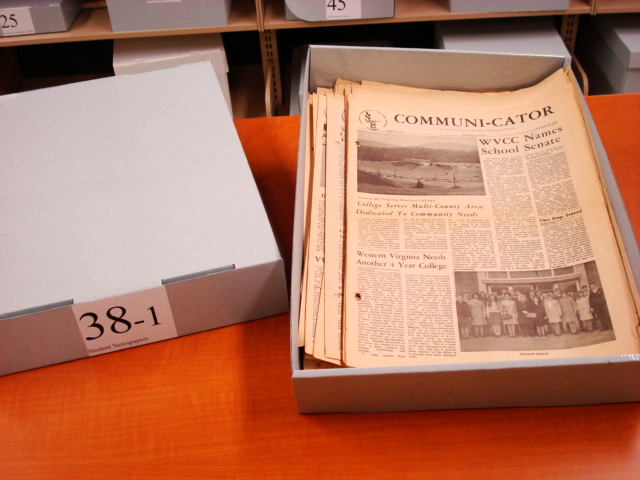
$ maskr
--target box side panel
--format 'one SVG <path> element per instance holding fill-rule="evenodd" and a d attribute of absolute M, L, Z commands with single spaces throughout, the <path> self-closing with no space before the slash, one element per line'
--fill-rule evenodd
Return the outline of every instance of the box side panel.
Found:
<path fill-rule="evenodd" d="M 178 334 L 180 336 L 287 312 L 289 307 L 284 265 L 282 259 L 268 263 L 173 283 L 166 286 L 167 292 Z"/>
<path fill-rule="evenodd" d="M 299 413 L 414 411 L 418 410 L 575 405 L 639 401 L 640 397 L 640 361 L 545 367 L 450 371 L 397 374 L 350 375 L 346 376 L 294 376 L 293 382 Z"/>
<path fill-rule="evenodd" d="M 583 109 L 587 123 L 590 129 L 591 136 L 606 187 L 610 203 L 614 212 L 616 224 L 625 250 L 622 254 L 626 256 L 633 278 L 629 281 L 635 280 L 636 289 L 640 290 L 640 253 L 634 231 L 627 213 L 627 211 L 614 174 L 603 145 L 598 133 L 593 119 L 583 96 L 580 94 Z"/>
<path fill-rule="evenodd" d="M 506 90 L 522 88 L 536 84 L 558 69 L 562 68 L 564 59 L 560 57 L 458 52 L 437 50 L 411 49 L 381 49 L 361 47 L 331 47 L 313 46 L 310 51 L 311 60 L 309 78 L 309 92 L 315 92 L 318 87 L 332 87 L 337 77 L 354 81 L 367 80 L 386 83 L 396 83 L 408 86 L 439 89 L 450 89 L 464 91 Z"/>
<path fill-rule="evenodd" d="M 63 307 L 37 313 L 0 320 L 0 375 L 4 375 L 81 358 L 87 357 L 88 355 L 73 313 L 71 307 Z"/>
<path fill-rule="evenodd" d="M 298 345 L 298 327 L 300 308 L 300 284 L 302 276 L 302 266 L 304 255 L 303 248 L 304 226 L 304 189 L 305 167 L 305 147 L 306 137 L 305 126 L 307 122 L 308 111 L 307 106 L 307 90 L 303 87 L 309 84 L 309 71 L 310 57 L 307 50 L 301 59 L 303 63 L 300 82 L 302 94 L 300 100 L 301 121 L 298 142 L 298 159 L 296 175 L 296 183 L 293 238 L 292 243 L 291 288 L 290 313 L 291 331 L 290 340 L 292 371 L 300 370 L 300 361 Z"/>
<path fill-rule="evenodd" d="M 281 258 L 268 263 L 170 284 L 165 286 L 178 336 L 189 334 L 287 312 L 288 300 L 284 263 Z M 72 307 L 62 307 L 31 314 L 0 320 L 0 376 L 86 357 L 88 353 Z"/>
<path fill-rule="evenodd" d="M 304 157 L 300 157 L 298 163 L 296 187 L 295 214 L 293 238 L 293 244 L 291 282 L 290 317 L 290 341 L 292 369 L 294 371 L 301 369 L 298 343 L 300 312 L 301 290 L 301 285 L 304 255 L 303 248 L 304 225 L 302 220 L 304 207 L 303 198 L 302 186 L 304 185 L 304 177 L 305 173 L 304 164 Z M 301 125 L 306 124 L 306 107 L 302 111 Z M 300 139 L 300 146 L 304 145 L 303 139 Z"/>
<path fill-rule="evenodd" d="M 67 29 L 69 28 L 77 16 L 81 8 L 82 4 L 85 0 L 63 0 L 61 3 L 61 11 L 63 19 Z"/>
<path fill-rule="evenodd" d="M 31 17 L 36 33 L 57 32 L 66 30 L 67 26 L 64 20 L 61 9 L 59 5 L 51 5 L 47 6 L 31 7 Z"/>

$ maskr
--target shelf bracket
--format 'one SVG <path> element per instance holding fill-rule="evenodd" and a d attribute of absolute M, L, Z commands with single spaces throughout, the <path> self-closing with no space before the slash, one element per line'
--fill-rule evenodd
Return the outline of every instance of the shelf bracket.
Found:
<path fill-rule="evenodd" d="M 267 116 L 276 116 L 283 113 L 283 96 L 277 45 L 276 30 L 266 30 L 259 32 L 262 56 L 263 70 L 265 82 L 265 97 Z"/>
<path fill-rule="evenodd" d="M 570 53 L 574 53 L 577 35 L 578 27 L 579 15 L 572 14 L 568 15 L 563 15 L 562 18 L 560 33 L 562 39 Z"/>

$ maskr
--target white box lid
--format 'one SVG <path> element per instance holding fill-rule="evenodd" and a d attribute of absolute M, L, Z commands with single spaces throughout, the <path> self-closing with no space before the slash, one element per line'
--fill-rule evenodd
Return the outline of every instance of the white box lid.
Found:
<path fill-rule="evenodd" d="M 75 303 L 96 300 L 161 285 L 162 280 L 233 265 L 238 268 L 270 262 L 281 258 L 273 233 L 210 61 L 151 72 L 109 78 L 0 97 L 0 144 L 4 145 L 0 161 L 0 264 L 0 315 L 73 299 Z"/>
<path fill-rule="evenodd" d="M 640 14 L 627 14 L 623 15 L 613 14 L 601 15 L 594 18 L 593 22 L 596 29 L 599 34 L 625 66 L 631 69 L 640 68 Z"/>

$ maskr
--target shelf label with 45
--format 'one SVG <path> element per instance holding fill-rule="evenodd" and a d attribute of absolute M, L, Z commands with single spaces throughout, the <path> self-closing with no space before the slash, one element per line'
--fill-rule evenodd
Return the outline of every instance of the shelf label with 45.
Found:
<path fill-rule="evenodd" d="M 35 30 L 31 15 L 30 8 L 16 8 L 12 9 L 0 9 L 0 36 L 12 36 L 34 34 Z"/>
<path fill-rule="evenodd" d="M 157 287 L 151 289 L 95 301 L 74 304 L 72 308 L 89 356 L 92 356 L 177 337 L 177 333 L 174 320 L 165 287 Z"/>
<path fill-rule="evenodd" d="M 362 19 L 361 4 L 361 0 L 326 0 L 326 20 Z"/>

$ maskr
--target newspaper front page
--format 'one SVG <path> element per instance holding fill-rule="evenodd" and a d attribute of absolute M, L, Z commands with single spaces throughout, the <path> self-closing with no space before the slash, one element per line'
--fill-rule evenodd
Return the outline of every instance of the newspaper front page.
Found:
<path fill-rule="evenodd" d="M 610 217 L 587 130 L 570 75 L 560 70 L 537 86 L 513 92 L 485 93 L 431 91 L 380 85 L 353 86 L 346 96 L 346 115 L 337 107 L 327 111 L 327 132 L 340 131 L 338 112 L 344 115 L 346 130 L 346 189 L 343 207 L 346 230 L 343 260 L 328 255 L 326 262 L 343 262 L 342 319 L 324 324 L 332 358 L 339 343 L 341 358 L 330 361 L 352 367 L 448 363 L 638 353 L 640 346 L 635 328 L 639 318 Z M 330 212 L 325 217 L 341 218 L 341 212 Z M 327 143 L 340 141 L 329 135 Z M 327 155 L 327 166 L 336 160 Z M 327 206 L 341 203 L 327 200 Z"/>

